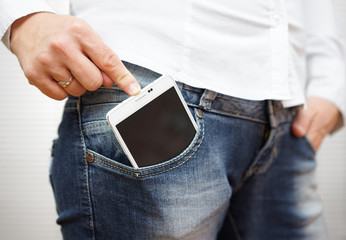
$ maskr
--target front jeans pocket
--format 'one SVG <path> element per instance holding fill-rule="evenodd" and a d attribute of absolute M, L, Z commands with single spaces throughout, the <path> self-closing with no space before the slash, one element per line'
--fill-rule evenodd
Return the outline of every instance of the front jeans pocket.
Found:
<path fill-rule="evenodd" d="M 195 153 L 197 151 L 203 140 L 204 134 L 204 126 L 203 119 L 197 119 L 198 128 L 194 137 L 190 143 L 179 155 L 158 164 L 142 167 L 137 169 L 132 167 L 116 138 L 111 128 L 105 120 L 101 121 L 96 121 L 83 124 L 83 134 L 85 141 L 87 151 L 88 161 L 112 171 L 119 172 L 129 175 L 142 178 L 159 174 L 172 170 L 182 165 L 190 159 Z"/>

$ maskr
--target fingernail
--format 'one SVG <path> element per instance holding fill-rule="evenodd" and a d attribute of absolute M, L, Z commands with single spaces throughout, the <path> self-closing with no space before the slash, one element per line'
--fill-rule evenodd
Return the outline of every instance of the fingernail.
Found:
<path fill-rule="evenodd" d="M 138 82 L 133 82 L 128 86 L 127 91 L 128 89 L 128 94 L 133 95 L 135 95 L 139 93 L 141 89 L 140 84 L 139 86 Z"/>

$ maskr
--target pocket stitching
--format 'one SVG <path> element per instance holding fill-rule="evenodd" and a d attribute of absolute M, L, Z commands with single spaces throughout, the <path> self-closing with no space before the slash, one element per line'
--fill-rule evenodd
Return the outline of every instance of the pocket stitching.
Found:
<path fill-rule="evenodd" d="M 108 125 L 106 121 L 105 123 L 104 120 L 98 120 L 100 121 L 89 122 L 94 124 L 90 125 L 92 126 L 86 127 L 81 131 L 86 132 L 90 130 L 96 129 L 100 127 L 106 126 Z"/>

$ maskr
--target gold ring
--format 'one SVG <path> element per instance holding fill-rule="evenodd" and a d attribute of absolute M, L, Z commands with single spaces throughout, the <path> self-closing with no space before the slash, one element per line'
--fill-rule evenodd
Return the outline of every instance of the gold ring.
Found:
<path fill-rule="evenodd" d="M 73 75 L 71 73 L 71 75 L 67 82 L 61 81 L 57 81 L 59 85 L 63 87 L 64 88 L 65 88 L 71 83 L 73 79 Z"/>

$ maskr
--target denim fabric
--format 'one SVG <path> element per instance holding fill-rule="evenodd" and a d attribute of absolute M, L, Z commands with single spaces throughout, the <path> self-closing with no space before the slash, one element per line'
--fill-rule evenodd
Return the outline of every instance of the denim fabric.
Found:
<path fill-rule="evenodd" d="M 88 92 L 79 98 L 69 97 L 59 129 L 59 138 L 54 142 L 51 172 L 51 180 L 56 200 L 57 209 L 59 216 L 57 222 L 60 226 L 65 240 L 103 240 L 122 239 L 127 240 L 186 239 L 201 240 L 224 239 L 327 239 L 322 216 L 322 205 L 316 193 L 316 186 L 314 175 L 316 164 L 312 147 L 305 138 L 295 138 L 290 131 L 291 123 L 297 112 L 296 108 L 284 109 L 278 101 L 250 101 L 223 95 L 207 90 L 195 88 L 178 83 L 199 128 L 193 140 L 181 154 L 163 163 L 137 169 L 132 168 L 106 121 L 106 113 L 128 96 L 115 86 L 111 88 L 101 88 L 94 92 Z M 145 86 L 161 75 L 146 69 L 126 63 L 141 85 Z"/>

